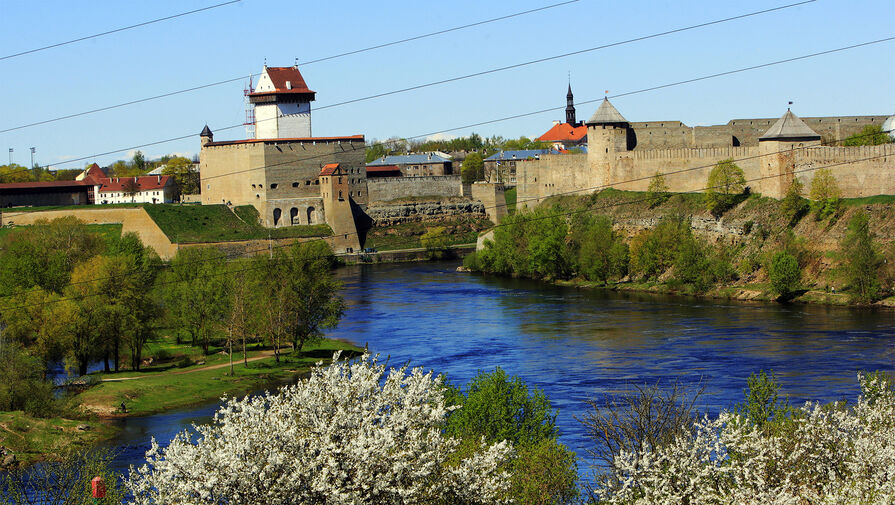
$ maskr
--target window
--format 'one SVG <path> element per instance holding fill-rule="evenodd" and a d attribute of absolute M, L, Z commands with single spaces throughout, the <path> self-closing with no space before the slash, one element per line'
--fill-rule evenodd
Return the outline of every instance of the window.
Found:
<path fill-rule="evenodd" d="M 293 188 L 295 188 L 299 186 L 299 183 L 297 182 L 293 182 L 292 185 Z"/>
<path fill-rule="evenodd" d="M 278 185 L 277 183 L 274 183 L 270 184 L 270 189 L 277 189 Z"/>

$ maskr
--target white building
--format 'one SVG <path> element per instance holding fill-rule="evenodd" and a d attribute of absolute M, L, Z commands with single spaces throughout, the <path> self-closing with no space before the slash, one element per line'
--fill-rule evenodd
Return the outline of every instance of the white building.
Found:
<path fill-rule="evenodd" d="M 173 177 L 165 175 L 152 175 L 129 177 L 108 177 L 98 165 L 94 164 L 75 178 L 79 181 L 87 181 L 93 184 L 93 202 L 98 205 L 124 203 L 172 203 L 177 195 L 177 189 Z"/>
<path fill-rule="evenodd" d="M 304 138 L 311 137 L 311 109 L 310 102 L 315 99 L 315 92 L 309 89 L 297 67 L 269 67 L 265 65 L 256 87 L 249 95 L 249 100 L 254 105 L 255 139 L 290 138 Z"/>

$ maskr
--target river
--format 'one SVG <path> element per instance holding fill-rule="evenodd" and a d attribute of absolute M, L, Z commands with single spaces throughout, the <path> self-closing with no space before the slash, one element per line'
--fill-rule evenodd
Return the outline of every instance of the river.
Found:
<path fill-rule="evenodd" d="M 776 371 L 783 391 L 796 406 L 808 400 L 854 400 L 858 391 L 856 375 L 859 370 L 895 370 L 895 312 L 819 306 L 736 302 L 558 287 L 529 280 L 495 278 L 455 272 L 455 262 L 353 266 L 340 269 L 336 274 L 344 284 L 343 294 L 348 306 L 341 324 L 327 336 L 346 339 L 388 358 L 395 367 L 405 362 L 443 373 L 454 383 L 464 384 L 480 370 L 491 370 L 498 366 L 545 391 L 558 411 L 559 438 L 581 457 L 580 470 L 585 471 L 588 442 L 576 418 L 587 412 L 586 400 L 626 390 L 633 384 L 704 383 L 707 388 L 699 406 L 713 414 L 742 400 L 747 376 L 761 369 Z M 207 422 L 217 406 L 211 406 L 123 421 L 123 431 L 113 443 L 120 451 L 116 468 L 139 463 L 152 435 L 164 443 L 192 422 Z"/>

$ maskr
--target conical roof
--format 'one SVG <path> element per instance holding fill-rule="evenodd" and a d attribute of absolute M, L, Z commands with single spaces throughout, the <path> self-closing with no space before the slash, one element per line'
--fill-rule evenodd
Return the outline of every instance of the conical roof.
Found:
<path fill-rule="evenodd" d="M 628 123 L 627 121 L 608 100 L 608 98 L 604 98 L 604 100 L 596 111 L 586 123 L 587 125 L 598 124 L 611 124 Z"/>
<path fill-rule="evenodd" d="M 818 140 L 822 137 L 814 131 L 802 120 L 788 109 L 786 113 L 769 129 L 758 140 L 791 140 L 795 139 L 802 140 Z"/>
<path fill-rule="evenodd" d="M 212 133 L 210 129 L 207 124 L 206 124 L 200 134 L 201 137 L 211 137 Z"/>

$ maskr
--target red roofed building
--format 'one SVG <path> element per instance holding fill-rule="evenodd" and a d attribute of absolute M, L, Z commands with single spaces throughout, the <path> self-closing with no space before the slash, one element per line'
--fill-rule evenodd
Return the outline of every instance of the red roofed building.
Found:
<path fill-rule="evenodd" d="M 555 150 L 563 150 L 587 144 L 587 127 L 576 120 L 576 114 L 573 97 L 570 85 L 569 85 L 567 94 L 566 121 L 563 123 L 556 121 L 551 129 L 536 139 L 545 142 L 551 142 Z"/>
<path fill-rule="evenodd" d="M 254 106 L 255 139 L 297 138 L 311 137 L 311 115 L 310 102 L 315 100 L 315 92 L 309 89 L 303 77 L 297 67 L 269 67 L 265 65 L 257 85 L 252 92 L 248 94 L 249 100 Z"/>
<path fill-rule="evenodd" d="M 153 176 L 146 176 L 103 178 L 97 181 L 93 180 L 96 184 L 96 204 L 135 203 L 172 203 L 176 195 L 176 189 L 173 178 L 167 175 L 155 175 Z"/>

